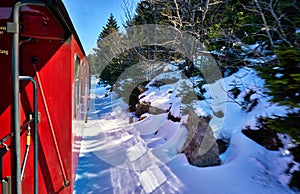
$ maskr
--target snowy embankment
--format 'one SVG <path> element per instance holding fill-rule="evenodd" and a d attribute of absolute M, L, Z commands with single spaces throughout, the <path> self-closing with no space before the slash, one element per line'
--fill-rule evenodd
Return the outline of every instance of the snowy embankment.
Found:
<path fill-rule="evenodd" d="M 154 115 L 150 113 L 143 115 L 146 119 L 129 124 L 129 115 L 126 104 L 112 92 L 106 98 L 107 89 L 97 86 L 94 78 L 90 105 L 89 120 L 84 131 L 83 139 L 75 185 L 75 193 L 199 193 L 203 194 L 222 193 L 281 193 L 293 193 L 287 185 L 290 177 L 285 172 L 292 158 L 286 150 L 288 145 L 278 151 L 270 151 L 259 145 L 242 134 L 241 130 L 247 125 L 255 127 L 255 118 L 260 115 L 285 114 L 284 107 L 278 107 L 267 102 L 268 97 L 263 94 L 263 81 L 257 76 L 255 71 L 249 68 L 244 68 L 234 74 L 221 80 L 226 88 L 221 88 L 218 92 L 226 95 L 226 102 L 219 102 L 213 99 L 219 95 L 212 96 L 208 90 L 213 87 L 206 84 L 204 96 L 206 100 L 194 100 L 191 104 L 197 114 L 213 116 L 210 123 L 216 138 L 224 138 L 230 140 L 228 149 L 220 157 L 223 163 L 219 166 L 201 168 L 190 165 L 184 155 L 176 152 L 183 146 L 187 133 L 186 129 L 181 123 L 168 121 L 166 113 Z M 183 106 L 175 92 L 185 88 L 178 82 L 159 87 L 152 87 L 148 85 L 149 90 L 139 97 L 144 101 L 149 101 L 153 105 L 162 109 L 170 108 L 173 116 L 182 116 L 180 110 Z M 226 110 L 223 118 L 215 116 L 212 107 L 217 106 L 216 102 L 226 104 Z M 235 99 L 228 91 L 234 87 L 238 87 L 241 91 Z M 256 92 L 249 97 L 250 101 L 245 102 L 245 96 L 251 90 Z M 258 99 L 258 104 L 248 111 L 254 99 Z M 192 83 L 184 83 L 185 86 Z"/>

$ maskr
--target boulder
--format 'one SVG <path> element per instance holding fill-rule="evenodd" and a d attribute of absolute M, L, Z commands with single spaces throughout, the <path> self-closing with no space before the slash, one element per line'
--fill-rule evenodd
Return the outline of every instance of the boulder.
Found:
<path fill-rule="evenodd" d="M 242 130 L 242 133 L 260 145 L 264 147 L 269 150 L 278 151 L 281 147 L 282 149 L 283 145 L 277 134 L 278 133 L 274 130 L 266 129 L 261 129 L 253 130 L 249 128 L 251 127 L 246 127 L 246 129 Z"/>
<path fill-rule="evenodd" d="M 142 85 L 138 85 L 138 87 L 137 88 L 140 93 L 143 93 L 148 90 Z"/>
<path fill-rule="evenodd" d="M 188 136 L 182 151 L 186 156 L 190 164 L 200 167 L 213 166 L 220 165 L 221 162 L 219 156 L 219 149 L 214 136 L 212 130 L 209 125 L 210 117 L 199 116 L 195 113 L 193 109 L 188 109 L 188 116 L 187 123 L 184 123 L 188 131 Z"/>
<path fill-rule="evenodd" d="M 179 117 L 173 116 L 171 112 L 169 112 L 168 115 L 168 120 L 170 120 L 174 122 L 180 122 L 181 120 L 181 118 Z"/>
<path fill-rule="evenodd" d="M 138 118 L 139 117 L 143 114 L 145 113 L 149 113 L 150 102 L 140 102 L 142 103 L 138 103 L 136 106 L 135 114 Z"/>

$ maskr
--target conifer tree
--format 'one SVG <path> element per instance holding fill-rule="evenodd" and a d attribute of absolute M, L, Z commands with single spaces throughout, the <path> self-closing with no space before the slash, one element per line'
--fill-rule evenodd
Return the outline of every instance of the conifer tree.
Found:
<path fill-rule="evenodd" d="M 104 38 L 113 33 L 118 32 L 119 32 L 119 27 L 115 18 L 112 13 L 111 13 L 106 24 L 106 26 L 104 26 L 101 33 L 99 34 L 97 42 L 99 42 L 103 40 Z"/>
<path fill-rule="evenodd" d="M 282 0 L 277 3 L 273 8 L 268 10 L 274 19 L 273 23 L 277 30 L 271 34 L 275 44 L 274 52 L 278 59 L 267 64 L 257 68 L 260 73 L 260 76 L 265 79 L 268 92 L 267 92 L 271 97 L 271 102 L 288 107 L 290 112 L 285 116 L 274 116 L 271 118 L 264 118 L 264 122 L 259 123 L 263 126 L 280 132 L 289 134 L 296 143 L 300 145 L 300 131 L 298 127 L 300 124 L 299 117 L 300 119 L 300 110 L 299 112 L 300 104 L 300 55 L 300 37 L 296 26 L 300 25 L 300 18 L 299 11 L 300 3 L 295 1 L 294 2 Z M 276 15 L 283 17 L 279 21 Z"/>
<path fill-rule="evenodd" d="M 103 55 L 107 48 L 108 48 L 112 45 L 107 45 L 103 40 L 107 37 L 112 34 L 115 34 L 117 37 L 119 34 L 119 27 L 115 18 L 111 13 L 106 24 L 103 28 L 101 32 L 98 37 L 97 44 L 97 48 L 94 49 L 95 53 L 95 62 L 98 66 L 98 69 L 104 69 L 100 72 L 100 78 L 107 81 L 112 85 L 117 78 L 120 73 L 120 68 L 122 65 L 119 58 L 117 56 L 104 67 L 100 66 L 105 64 L 100 64 L 101 58 L 103 58 Z"/>

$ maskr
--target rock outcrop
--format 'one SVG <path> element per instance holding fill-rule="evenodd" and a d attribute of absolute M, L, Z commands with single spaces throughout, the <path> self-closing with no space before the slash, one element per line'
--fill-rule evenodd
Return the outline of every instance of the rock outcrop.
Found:
<path fill-rule="evenodd" d="M 150 103 L 151 102 L 142 102 L 140 103 L 139 103 L 136 105 L 135 114 L 138 118 L 139 117 L 143 114 L 145 113 L 149 113 Z"/>
<path fill-rule="evenodd" d="M 212 131 L 209 125 L 210 117 L 206 117 L 200 116 L 200 117 L 195 113 L 193 109 L 189 109 L 187 115 L 188 113 L 188 117 L 187 122 L 183 124 L 187 127 L 189 133 L 182 151 L 186 156 L 190 164 L 200 167 L 220 165 L 219 153 L 219 149 Z"/>

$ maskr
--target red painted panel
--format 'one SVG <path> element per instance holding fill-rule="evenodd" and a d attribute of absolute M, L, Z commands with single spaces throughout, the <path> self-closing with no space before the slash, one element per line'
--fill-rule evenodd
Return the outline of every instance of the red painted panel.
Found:
<path fill-rule="evenodd" d="M 43 89 L 45 101 L 43 99 L 41 91 L 39 93 L 39 111 L 41 115 L 41 120 L 39 124 L 39 136 L 40 140 L 39 155 L 39 193 L 71 193 L 73 187 L 65 187 L 62 172 L 60 166 L 61 165 L 66 174 L 66 178 L 70 180 L 72 177 L 72 146 L 72 114 L 71 99 L 72 99 L 70 63 L 71 40 L 70 39 L 65 42 L 59 40 L 64 37 L 63 30 L 57 23 L 51 14 L 45 8 L 32 6 L 22 8 L 21 16 L 23 29 L 21 35 L 35 38 L 33 41 L 24 43 L 21 47 L 22 65 L 20 69 L 28 75 L 35 75 L 32 64 L 32 59 L 35 58 L 38 60 L 37 68 L 40 78 L 39 89 Z M 32 178 L 30 175 L 24 178 L 23 185 L 23 190 L 27 193 L 32 193 L 32 188 L 25 187 L 28 185 L 33 185 Z M 55 139 L 59 150 L 55 149 Z M 45 105 L 49 111 L 49 115 L 47 115 Z M 58 154 L 61 158 L 63 163 L 60 163 Z M 27 95 L 31 89 L 27 88 Z M 53 126 L 51 130 L 50 126 L 50 122 Z M 54 138 L 52 134 L 52 129 L 54 134 Z"/>
<path fill-rule="evenodd" d="M 40 150 L 39 154 L 40 174 L 41 183 L 39 189 L 41 193 L 48 193 L 61 191 L 63 192 L 69 193 L 72 188 L 63 186 L 63 180 L 55 147 L 45 107 L 45 103 L 47 104 L 55 135 L 59 148 L 60 154 L 62 158 L 64 168 L 66 168 L 67 177 L 71 179 L 71 142 L 71 133 L 72 125 L 71 121 L 72 117 L 71 101 L 72 97 L 71 95 L 70 62 L 70 54 L 70 42 L 66 41 L 63 45 L 61 41 L 38 40 L 33 42 L 25 43 L 22 47 L 22 63 L 21 70 L 27 74 L 34 75 L 35 73 L 31 62 L 32 57 L 36 57 L 39 62 L 37 66 L 41 82 L 40 88 L 43 88 L 46 102 L 43 102 L 43 99 L 39 91 L 39 111 L 41 115 L 41 121 L 39 125 Z M 28 107 L 33 107 L 26 105 L 26 99 L 32 99 L 31 94 L 32 88 L 28 83 L 26 87 L 26 92 L 22 92 L 24 97 L 21 99 L 23 112 L 29 112 Z M 28 172 L 29 178 L 25 177 L 23 185 L 30 185 L 31 179 Z M 23 191 L 29 188 L 27 187 L 23 187 Z M 28 190 L 29 194 L 33 190 Z M 48 48 L 46 49 L 39 49 L 37 48 Z M 25 143 L 25 134 L 23 137 Z"/>
<path fill-rule="evenodd" d="M 51 15 L 46 7 L 40 6 L 23 6 L 21 9 L 21 16 L 20 25 L 21 23 L 20 32 L 21 36 L 39 37 L 55 39 L 64 39 L 64 32 L 63 30 L 52 15 Z"/>
<path fill-rule="evenodd" d="M 12 9 L 11 7 L 1 7 L 0 12 L 0 72 L 0 125 L 1 123 L 0 130 L 0 140 L 1 140 L 11 133 L 11 105 L 12 91 L 11 86 L 12 82 L 11 73 L 12 66 L 11 65 L 11 47 L 12 35 L 7 33 L 6 32 L 6 22 L 10 20 L 10 17 Z M 0 166 L 1 170 L 0 178 L 3 178 L 7 176 L 11 176 L 12 169 L 10 162 L 13 156 L 12 150 L 7 152 L 2 152 L 0 156 L 2 159 L 2 166 Z M 10 148 L 12 148 L 11 144 L 13 144 L 9 137 L 8 141 L 3 142 Z M 3 151 L 6 150 L 4 146 L 0 145 L 0 149 Z M 2 184 L 0 184 L 0 189 L 2 192 Z"/>

